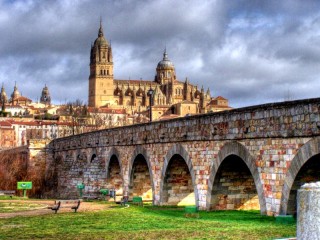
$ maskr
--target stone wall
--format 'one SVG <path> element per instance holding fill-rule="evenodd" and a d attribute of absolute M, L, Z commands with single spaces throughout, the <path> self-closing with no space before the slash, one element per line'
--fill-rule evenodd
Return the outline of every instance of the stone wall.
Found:
<path fill-rule="evenodd" d="M 231 210 L 235 209 L 250 210 L 259 210 L 260 208 L 259 201 L 255 184 L 252 176 L 248 168 L 241 159 L 237 159 L 237 157 L 229 156 L 221 165 L 216 175 L 216 180 L 214 181 L 214 185 L 212 189 L 211 205 L 214 210 Z"/>
<path fill-rule="evenodd" d="M 191 181 L 192 189 L 195 204 L 202 209 L 217 208 L 214 198 L 218 197 L 214 187 L 221 179 L 217 174 L 222 163 L 231 155 L 236 156 L 248 169 L 242 181 L 250 190 L 250 194 L 245 196 L 242 187 L 238 186 L 237 192 L 232 193 L 234 187 L 239 183 L 235 180 L 230 182 L 226 203 L 231 208 L 256 208 L 259 204 L 261 213 L 271 215 L 286 212 L 291 188 L 297 175 L 303 164 L 313 157 L 320 153 L 320 114 L 320 99 L 305 100 L 263 105 L 222 112 L 146 124 L 137 125 L 100 131 L 58 139 L 50 143 L 50 155 L 47 159 L 48 163 L 57 163 L 58 173 L 57 192 L 62 195 L 68 196 L 77 195 L 76 184 L 85 181 L 89 189 L 96 190 L 109 184 L 106 175 L 110 160 L 115 155 L 117 159 L 121 170 L 124 194 L 128 193 L 132 174 L 132 168 L 138 155 L 143 156 L 148 167 L 152 191 L 152 197 L 154 204 L 165 204 L 166 192 L 168 188 L 166 181 L 167 173 L 173 170 L 170 161 L 174 156 L 179 156 L 184 162 L 187 167 Z M 235 178 L 240 171 L 236 167 L 222 168 L 221 176 L 230 174 Z M 90 160 L 94 154 L 97 158 L 96 162 Z"/>
<path fill-rule="evenodd" d="M 151 180 L 149 172 L 148 166 L 145 159 L 140 155 L 139 155 L 135 161 L 133 167 L 131 175 L 130 183 L 129 196 L 131 198 L 134 196 L 140 196 L 145 200 L 152 200 L 152 191 Z"/>
<path fill-rule="evenodd" d="M 188 167 L 185 162 L 184 159 L 178 156 L 174 156 L 174 158 L 170 161 L 164 180 L 163 198 L 162 205 L 195 205 L 195 199 L 192 180 Z"/>
<path fill-rule="evenodd" d="M 108 171 L 107 172 L 108 174 L 106 179 L 107 183 L 107 188 L 116 190 L 117 201 L 118 200 L 123 196 L 123 180 L 119 163 L 118 159 L 113 155 L 113 156 L 110 160 L 108 167 Z"/>

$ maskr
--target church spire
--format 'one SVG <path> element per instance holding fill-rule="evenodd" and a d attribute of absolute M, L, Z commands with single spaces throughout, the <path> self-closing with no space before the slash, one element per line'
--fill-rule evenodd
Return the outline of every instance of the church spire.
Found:
<path fill-rule="evenodd" d="M 168 60 L 168 55 L 166 49 L 166 47 L 165 47 L 163 55 L 163 60 Z"/>
<path fill-rule="evenodd" d="M 207 93 L 206 93 L 209 97 L 210 95 L 210 90 L 208 86 Z"/>
<path fill-rule="evenodd" d="M 103 35 L 103 30 L 102 23 L 102 19 L 100 16 L 100 26 L 98 34 L 99 37 L 102 37 Z"/>

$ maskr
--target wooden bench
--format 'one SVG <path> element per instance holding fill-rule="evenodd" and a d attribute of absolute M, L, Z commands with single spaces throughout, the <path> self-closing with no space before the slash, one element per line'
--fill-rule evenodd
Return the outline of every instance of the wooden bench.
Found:
<path fill-rule="evenodd" d="M 11 198 L 15 195 L 16 191 L 14 190 L 0 190 L 0 196 L 3 195 L 11 196 L 9 197 Z"/>
<path fill-rule="evenodd" d="M 57 213 L 60 208 L 70 208 L 75 211 L 76 213 L 80 205 L 81 201 L 82 200 L 77 199 L 75 200 L 56 200 L 53 206 L 49 208 Z"/>

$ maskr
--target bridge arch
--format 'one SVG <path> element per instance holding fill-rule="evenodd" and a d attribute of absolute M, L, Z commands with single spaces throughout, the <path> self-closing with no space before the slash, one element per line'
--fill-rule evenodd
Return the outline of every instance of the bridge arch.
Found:
<path fill-rule="evenodd" d="M 140 184 L 142 184 L 142 192 L 138 195 L 142 195 L 143 199 L 146 200 L 150 200 L 154 203 L 155 190 L 154 187 L 154 179 L 149 155 L 144 147 L 143 147 L 139 145 L 135 149 L 128 167 L 128 187 L 127 191 L 128 197 L 130 194 L 130 185 L 132 188 L 132 192 L 134 187 L 133 180 L 134 174 L 140 174 L 140 176 L 145 176 L 146 171 L 147 171 L 150 177 L 150 182 L 152 194 L 150 195 L 149 189 L 146 193 L 145 191 L 147 187 L 148 189 L 149 179 L 143 179 L 146 181 L 142 182 L 141 180 Z M 139 166 L 139 170 L 143 172 L 138 173 L 134 171 L 134 165 L 137 169 L 138 168 L 137 163 Z M 131 192 L 131 195 L 135 193 Z M 147 169 L 144 168 L 147 167 Z"/>
<path fill-rule="evenodd" d="M 97 149 L 93 148 L 94 149 L 90 149 L 90 151 L 88 155 L 89 156 L 87 160 L 88 160 L 88 164 L 89 164 L 98 160 L 98 156 Z"/>
<path fill-rule="evenodd" d="M 177 156 L 181 157 L 185 164 L 186 164 L 190 174 L 193 188 L 195 204 L 198 208 L 199 204 L 198 198 L 199 200 L 198 193 L 196 183 L 196 178 L 195 174 L 193 170 L 193 165 L 188 153 L 185 149 L 181 144 L 175 144 L 169 150 L 164 158 L 163 168 L 162 169 L 160 181 L 160 190 L 159 195 L 160 205 L 164 204 L 164 188 L 165 180 L 167 172 L 170 162 L 173 158 L 173 157 Z"/>
<path fill-rule="evenodd" d="M 114 147 L 113 146 L 109 152 L 108 152 L 105 160 L 106 174 L 107 175 L 108 175 L 108 171 L 109 171 L 108 167 L 110 163 L 111 158 L 113 157 L 111 156 L 115 156 L 118 160 L 120 167 L 120 172 L 122 177 L 123 175 L 123 169 L 119 151 Z"/>
<path fill-rule="evenodd" d="M 106 157 L 105 160 L 105 169 L 106 183 L 106 187 L 109 189 L 113 189 L 115 190 L 116 198 L 123 195 L 124 182 L 123 173 L 122 161 L 121 160 L 119 151 L 114 147 L 113 146 L 109 152 L 108 152 Z"/>
<path fill-rule="evenodd" d="M 209 210 L 211 206 L 212 196 L 212 192 L 214 184 L 215 179 L 220 166 L 221 166 L 225 159 L 229 157 L 234 156 L 241 159 L 249 170 L 253 179 L 257 192 L 260 206 L 260 210 L 261 214 L 266 214 L 266 202 L 263 191 L 260 175 L 256 166 L 255 165 L 255 160 L 245 146 L 244 146 L 238 142 L 234 141 L 232 142 L 227 142 L 220 150 L 215 160 L 213 160 L 210 174 L 208 184 L 209 184 L 208 188 L 207 197 L 207 209 Z"/>
<path fill-rule="evenodd" d="M 295 156 L 292 160 L 290 165 L 287 171 L 284 184 L 282 189 L 281 200 L 280 210 L 280 214 L 287 214 L 288 208 L 288 204 L 291 190 L 298 174 L 304 165 L 311 159 L 320 154 L 320 137 L 317 137 L 312 139 L 307 142 L 300 148 Z"/>

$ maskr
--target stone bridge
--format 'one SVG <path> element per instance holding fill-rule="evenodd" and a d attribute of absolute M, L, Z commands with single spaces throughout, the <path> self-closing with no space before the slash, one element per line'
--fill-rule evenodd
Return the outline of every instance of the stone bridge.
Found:
<path fill-rule="evenodd" d="M 296 199 L 297 189 L 305 182 L 320 180 L 320 98 L 247 107 L 224 112 L 192 116 L 170 120 L 103 130 L 54 140 L 48 146 L 46 179 L 48 196 L 78 197 L 77 184 L 85 183 L 85 193 L 95 193 L 102 188 L 115 188 L 118 195 L 140 196 L 156 205 L 175 205 L 196 204 L 201 210 L 250 209 L 259 209 L 262 214 L 273 215 L 294 213 L 296 209 Z"/>

